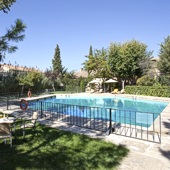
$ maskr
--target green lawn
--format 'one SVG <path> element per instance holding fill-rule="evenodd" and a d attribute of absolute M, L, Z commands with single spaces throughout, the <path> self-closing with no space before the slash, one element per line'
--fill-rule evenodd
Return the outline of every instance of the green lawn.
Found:
<path fill-rule="evenodd" d="M 9 144 L 5 145 L 3 141 L 4 140 L 0 140 L 0 169 L 5 170 L 19 170 L 23 169 L 26 170 L 30 169 L 47 170 L 92 170 L 99 169 L 103 170 L 108 169 L 115 169 L 120 164 L 122 160 L 129 153 L 128 149 L 122 146 L 115 145 L 111 143 L 107 143 L 99 139 L 93 139 L 86 136 L 51 128 L 43 125 L 38 124 L 37 131 L 37 135 L 33 135 L 31 130 L 26 130 L 26 137 L 24 141 L 22 138 L 22 134 L 19 129 L 16 131 L 17 135 L 17 141 L 13 140 L 13 149 L 10 148 Z"/>

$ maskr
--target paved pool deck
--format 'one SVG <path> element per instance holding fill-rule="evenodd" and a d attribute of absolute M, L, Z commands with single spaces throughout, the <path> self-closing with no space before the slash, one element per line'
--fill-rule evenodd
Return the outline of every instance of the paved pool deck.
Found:
<path fill-rule="evenodd" d="M 143 96 L 131 95 L 117 94 L 117 95 L 125 97 L 130 97 L 136 99 L 152 100 L 156 101 L 165 102 L 163 101 L 169 102 L 169 103 L 166 108 L 165 108 L 161 114 L 162 123 L 161 125 L 162 129 L 161 138 L 161 144 L 149 142 L 122 136 L 120 136 L 113 134 L 109 135 L 109 136 L 104 133 L 97 131 L 86 129 L 72 125 L 72 126 L 61 122 L 39 119 L 39 122 L 48 126 L 59 129 L 87 135 L 93 138 L 100 138 L 103 140 L 117 144 L 126 146 L 130 151 L 127 157 L 123 160 L 121 164 L 118 168 L 118 170 L 170 170 L 170 102 L 170 98 L 151 97 Z M 80 93 L 82 94 L 63 94 L 57 95 L 58 97 L 74 95 L 105 96 L 113 96 L 113 94 L 103 93 L 99 94 L 94 93 L 90 94 Z M 11 106 L 10 110 L 3 110 L 3 112 L 8 113 L 13 113 L 18 111 L 18 109 L 16 108 L 12 108 Z M 28 100 L 37 99 L 37 97 L 33 98 L 33 97 L 29 98 L 25 98 Z M 52 95 L 44 95 L 43 97 L 54 96 Z M 0 108 L 1 112 L 2 108 Z"/>

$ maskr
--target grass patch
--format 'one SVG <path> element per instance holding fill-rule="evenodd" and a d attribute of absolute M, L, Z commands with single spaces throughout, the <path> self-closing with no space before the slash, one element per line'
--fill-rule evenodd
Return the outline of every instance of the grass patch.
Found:
<path fill-rule="evenodd" d="M 56 170 L 80 170 L 99 169 L 103 170 L 108 169 L 115 169 L 120 164 L 122 160 L 129 153 L 128 149 L 123 146 L 117 145 L 110 143 L 105 142 L 99 139 L 92 139 L 87 136 L 59 130 L 55 129 L 42 125 L 38 124 L 37 129 L 38 134 L 34 135 L 31 130 L 26 130 L 26 137 L 23 141 L 21 131 L 17 128 L 17 141 L 13 140 L 13 149 L 9 145 L 5 145 L 1 139 L 0 142 L 0 169 L 7 170 L 19 170 L 23 169 L 25 170 L 29 169 Z"/>

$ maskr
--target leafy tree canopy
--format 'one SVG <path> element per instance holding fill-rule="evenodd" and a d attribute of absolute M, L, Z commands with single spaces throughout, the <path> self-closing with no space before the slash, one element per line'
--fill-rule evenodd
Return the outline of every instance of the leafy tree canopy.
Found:
<path fill-rule="evenodd" d="M 33 71 L 29 72 L 27 74 L 19 75 L 17 77 L 18 82 L 19 80 L 19 85 L 23 86 L 22 87 L 22 92 L 23 92 L 25 87 L 30 88 L 28 87 L 33 87 L 34 85 L 34 89 L 38 89 L 38 85 L 39 87 L 42 83 L 43 78 L 43 74 L 39 72 Z"/>
<path fill-rule="evenodd" d="M 89 75 L 90 75 L 97 78 L 105 78 L 109 77 L 108 62 L 107 63 L 108 55 L 108 50 L 107 50 L 103 48 L 100 50 L 96 50 L 92 53 L 91 54 L 91 49 L 88 56 L 86 56 L 87 60 L 85 60 L 84 64 L 83 62 L 84 68 L 87 72 L 88 70 Z"/>
<path fill-rule="evenodd" d="M 114 76 L 124 80 L 126 79 L 130 81 L 131 83 L 135 83 L 137 78 L 141 76 L 145 72 L 149 69 L 149 63 L 152 53 L 147 51 L 147 45 L 145 45 L 145 44 L 135 40 L 132 40 L 123 44 L 113 43 L 110 45 L 109 52 L 109 60 L 108 58 L 109 66 L 110 70 Z"/>
<path fill-rule="evenodd" d="M 19 80 L 19 85 L 23 86 L 22 87 L 22 91 L 23 91 L 25 86 L 29 87 L 30 86 L 34 86 L 34 84 L 33 84 L 31 76 L 29 74 L 23 75 L 21 77 L 21 75 L 16 78 Z"/>
<path fill-rule="evenodd" d="M 145 86 L 152 86 L 158 82 L 153 78 L 147 75 L 145 75 L 143 76 L 137 80 L 136 84 L 138 85 Z"/>
<path fill-rule="evenodd" d="M 44 78 L 42 73 L 40 72 L 34 71 L 32 71 L 28 73 L 28 76 L 31 81 L 30 85 L 31 84 L 33 84 L 33 86 L 37 86 L 36 87 L 40 85 L 43 79 Z"/>
<path fill-rule="evenodd" d="M 46 69 L 46 71 L 44 73 L 45 77 L 43 81 L 45 82 L 43 83 L 46 83 L 51 86 L 52 86 L 52 87 L 55 92 L 55 85 L 56 83 L 60 84 L 61 83 L 58 72 L 56 72 L 51 69 Z"/>

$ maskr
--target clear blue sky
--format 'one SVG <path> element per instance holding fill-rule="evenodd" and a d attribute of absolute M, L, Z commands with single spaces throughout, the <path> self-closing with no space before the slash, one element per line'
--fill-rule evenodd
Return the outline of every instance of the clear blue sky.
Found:
<path fill-rule="evenodd" d="M 59 45 L 61 54 L 62 65 L 68 69 L 68 71 L 79 70 L 86 58 L 85 57 L 89 52 L 90 45 L 95 49 L 108 48 L 111 42 L 118 42 L 122 43 L 134 39 L 144 43 L 148 45 L 148 50 L 154 51 L 153 56 L 157 57 L 159 52 L 160 46 L 159 46 L 170 33 L 170 24 L 169 20 L 170 14 L 170 0 L 18 0 L 11 8 L 11 11 L 7 14 L 0 12 L 0 21 L 1 25 L 0 30 L 0 36 L 2 36 L 10 26 L 17 18 L 22 19 L 27 26 L 26 33 L 25 31 L 26 37 L 22 42 L 17 43 L 18 51 L 12 54 L 6 54 L 6 58 L 3 62 L 14 64 L 16 63 L 20 65 L 31 67 L 37 67 L 44 70 L 52 65 L 52 60 L 54 56 L 54 51 L 57 44 Z"/>

